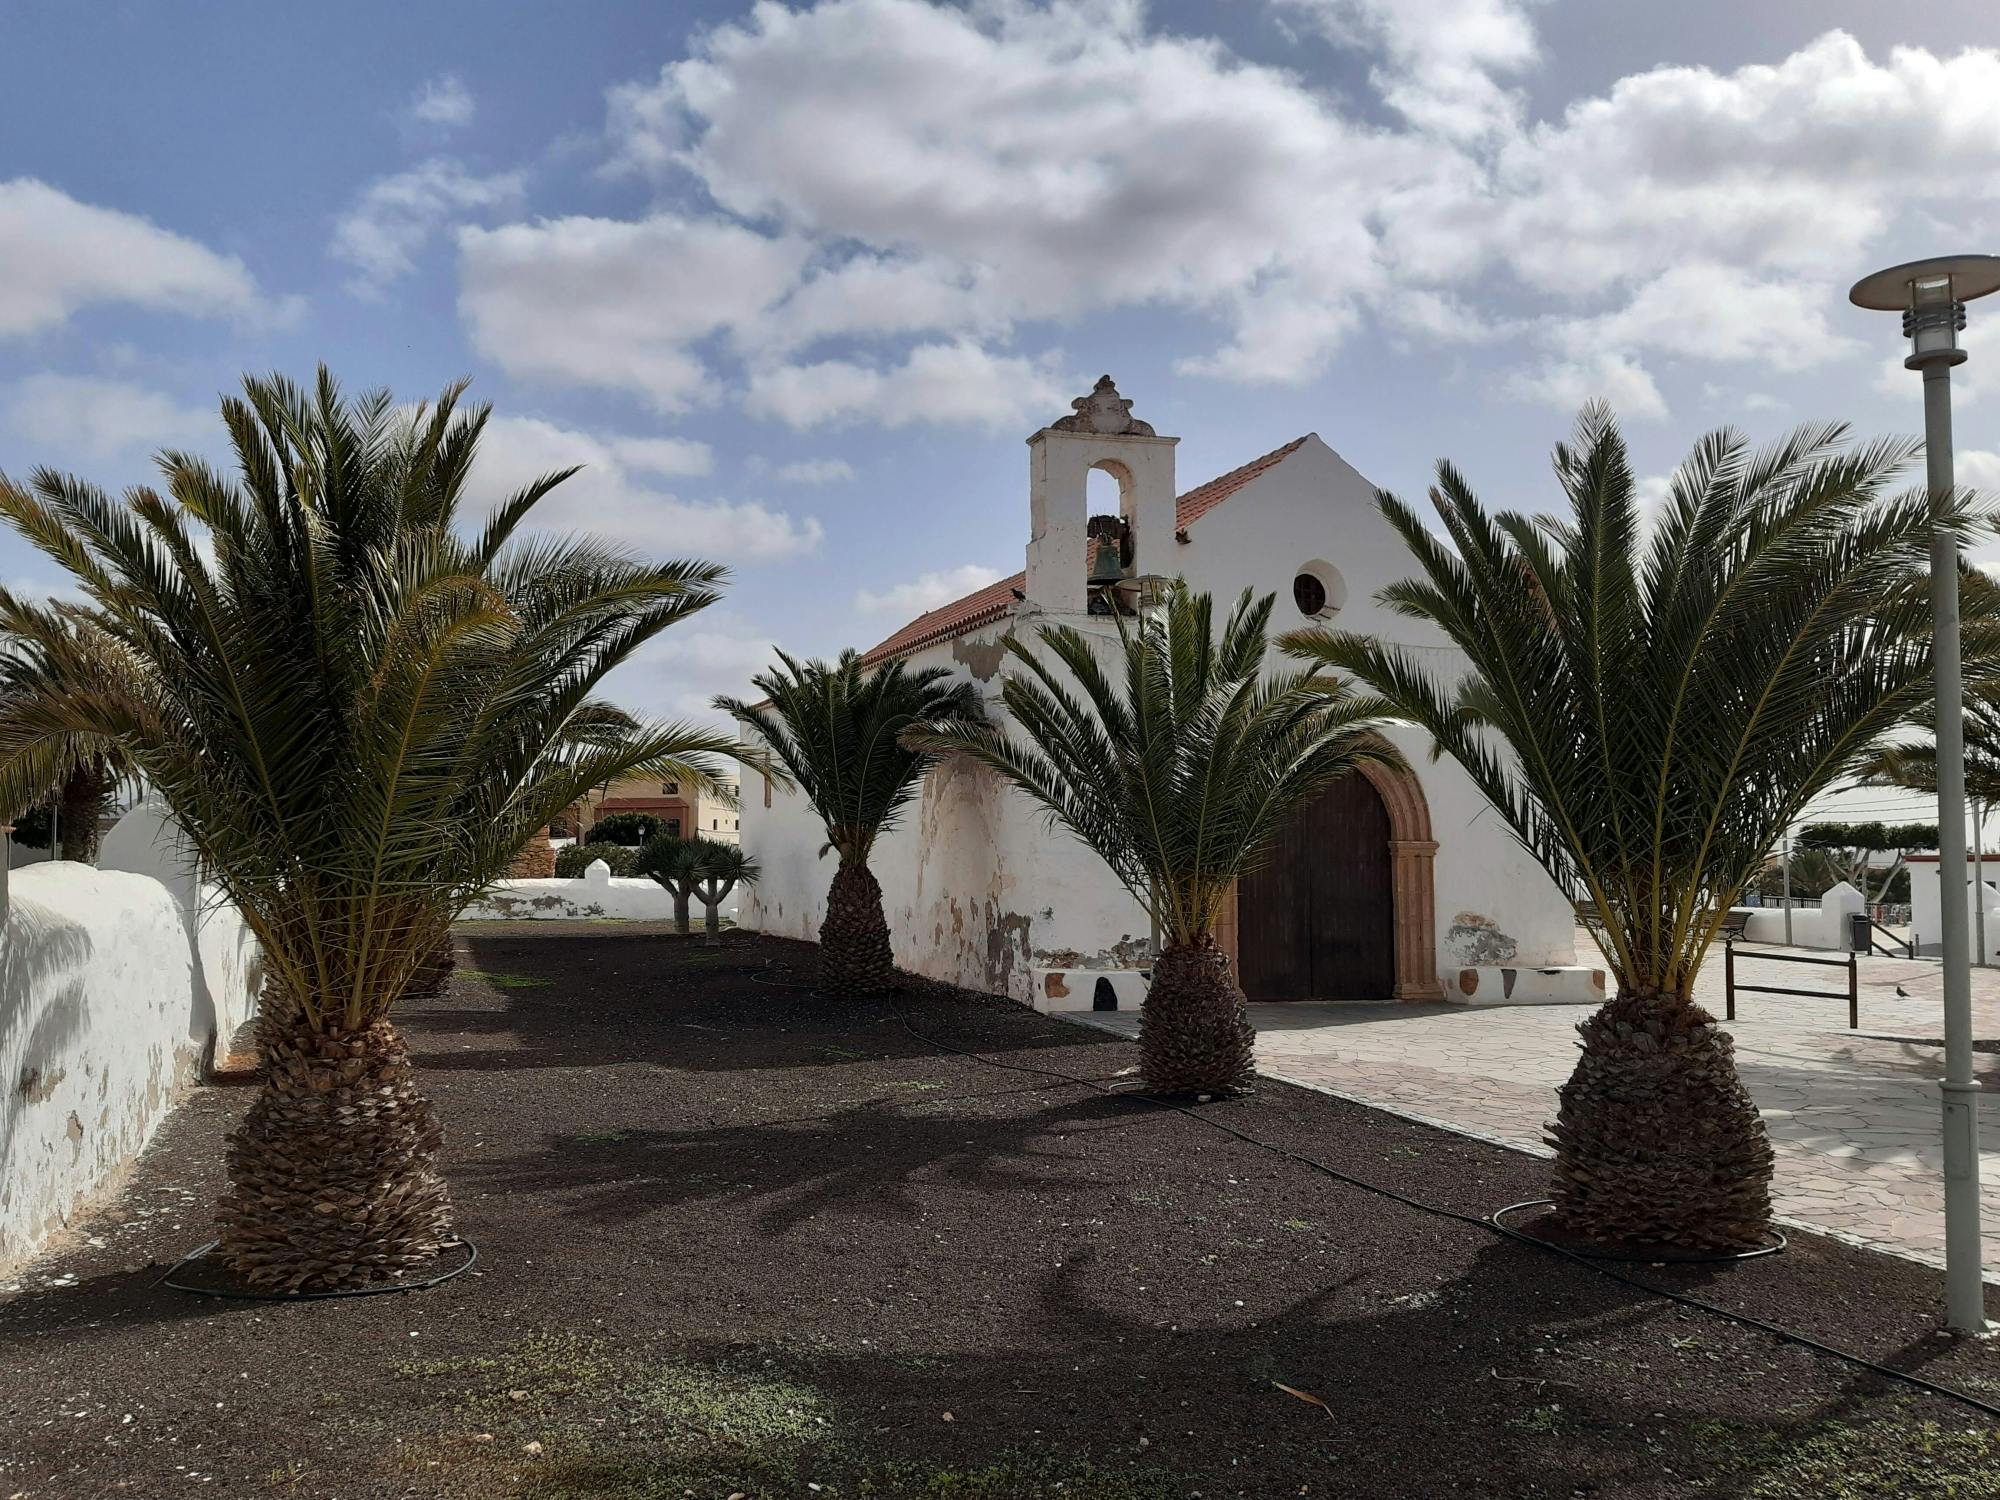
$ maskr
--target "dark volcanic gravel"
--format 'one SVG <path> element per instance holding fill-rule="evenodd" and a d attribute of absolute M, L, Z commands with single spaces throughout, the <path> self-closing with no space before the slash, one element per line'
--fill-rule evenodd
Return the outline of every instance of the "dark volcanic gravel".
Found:
<path fill-rule="evenodd" d="M 449 997 L 400 1016 L 450 1133 L 444 1163 L 481 1262 L 474 1273 L 424 1294 L 283 1305 L 204 1301 L 155 1286 L 165 1264 L 207 1237 L 224 1132 L 251 1092 L 205 1087 L 176 1111 L 118 1195 L 0 1295 L 0 1500 L 219 1493 L 311 1497 L 952 1497 L 1153 1500 L 1184 1496 L 1815 1497 L 2000 1496 L 2000 1439 L 1984 1416 L 1496 1236 L 1337 1182 L 1165 1108 L 951 1054 L 924 1037 L 977 1049 L 998 1062 L 1111 1082 L 1130 1077 L 1132 1046 L 1001 1002 L 919 983 L 884 1001 L 840 1004 L 813 996 L 811 947 L 736 935 L 716 949 L 634 925 L 469 929 Z M 1786 1255 L 1738 1265 L 1633 1272 L 2000 1402 L 2000 1352 L 1935 1336 L 1937 1273 L 1806 1235 Z M 1544 1162 L 1272 1083 L 1205 1115 L 1421 1200 L 1476 1215 L 1543 1192 Z"/>

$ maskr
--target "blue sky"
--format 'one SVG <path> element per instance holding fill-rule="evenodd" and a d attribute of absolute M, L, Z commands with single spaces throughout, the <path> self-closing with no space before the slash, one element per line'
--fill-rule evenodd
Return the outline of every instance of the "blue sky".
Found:
<path fill-rule="evenodd" d="M 874 642 L 918 609 L 1020 566 L 1026 535 L 1025 437 L 1107 369 L 1160 431 L 1177 435 L 1187 485 L 1314 429 L 1381 485 L 1415 493 L 1437 456 L 1455 458 L 1489 499 L 1531 509 L 1550 503 L 1545 453 L 1586 395 L 1620 407 L 1644 473 L 1660 477 L 1704 428 L 1731 421 L 1762 437 L 1804 418 L 1843 417 L 1865 432 L 1913 429 L 1920 410 L 1892 320 L 1849 310 L 1843 291 L 1864 270 L 1922 253 L 2000 249 L 2000 16 L 1988 4 L 1802 0 L 1634 7 L 1587 0 L 1099 0 L 1060 6 L 837 0 L 788 8 L 729 5 L 77 5 L 12 1 L 0 13 L 10 86 L 0 94 L 0 470 L 52 463 L 114 485 L 145 479 L 156 446 L 215 447 L 214 399 L 247 369 L 307 373 L 322 358 L 348 383 L 422 397 L 460 374 L 499 410 L 486 476 L 493 492 L 557 462 L 590 463 L 553 519 L 734 569 L 727 602 L 628 669 L 617 688 L 635 707 L 691 713 L 784 647 L 818 653 Z M 1968 479 L 2000 485 L 2000 315 L 1975 308 L 1958 423 Z M 48 587 L 49 567 L 0 538 L 0 580 Z"/>

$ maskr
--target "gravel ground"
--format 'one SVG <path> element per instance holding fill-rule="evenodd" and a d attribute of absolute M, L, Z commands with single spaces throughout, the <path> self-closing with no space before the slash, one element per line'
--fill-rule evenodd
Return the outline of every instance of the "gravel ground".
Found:
<path fill-rule="evenodd" d="M 0 1500 L 223 1493 L 315 1497 L 955 1497 L 1144 1500 L 1199 1496 L 2000 1497 L 2000 1432 L 1981 1414 L 1461 1223 L 1346 1184 L 1211 1127 L 1211 1120 L 1424 1202 L 1476 1216 L 1543 1191 L 1546 1163 L 1281 1084 L 1187 1115 L 1017 1068 L 1129 1084 L 1133 1047 L 994 1000 L 917 982 L 879 1002 L 838 1004 L 812 995 L 813 948 L 734 934 L 717 949 L 632 924 L 468 928 L 450 995 L 400 1017 L 449 1130 L 444 1163 L 479 1266 L 423 1294 L 295 1304 L 204 1301 L 156 1285 L 165 1265 L 207 1237 L 225 1130 L 250 1097 L 244 1086 L 199 1089 L 176 1111 L 117 1196 L 0 1295 Z M 2000 1352 L 1937 1337 L 1934 1272 L 1800 1236 L 1784 1256 L 1726 1267 L 1631 1268 L 1635 1274 L 2000 1403 Z"/>

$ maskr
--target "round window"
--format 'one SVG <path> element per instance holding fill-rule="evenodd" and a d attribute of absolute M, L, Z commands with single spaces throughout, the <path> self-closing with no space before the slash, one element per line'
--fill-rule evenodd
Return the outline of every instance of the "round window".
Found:
<path fill-rule="evenodd" d="M 1320 579 L 1309 573 L 1300 573 L 1294 579 L 1293 592 L 1295 603 L 1302 614 L 1308 617 L 1316 617 L 1324 611 L 1327 601 L 1325 586 Z"/>
<path fill-rule="evenodd" d="M 1315 559 L 1302 566 L 1294 577 L 1292 588 L 1295 605 L 1305 618 L 1318 620 L 1330 619 L 1340 611 L 1346 601 L 1346 586 L 1340 572 L 1324 560 Z"/>

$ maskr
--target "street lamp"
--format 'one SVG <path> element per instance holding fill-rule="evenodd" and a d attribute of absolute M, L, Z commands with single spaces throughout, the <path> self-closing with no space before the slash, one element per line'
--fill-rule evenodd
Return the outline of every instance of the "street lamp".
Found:
<path fill-rule="evenodd" d="M 1937 528 L 1930 553 L 1933 612 L 1941 926 L 1946 1077 L 1941 1082 L 1945 1188 L 1947 1323 L 1957 1333 L 1985 1333 L 1977 1122 L 1978 1083 L 1973 1074 L 1968 915 L 1962 892 L 1952 898 L 1967 863 L 1957 536 L 1949 527 Z M 1922 373 L 1928 486 L 1934 502 L 1955 494 L 1949 370 L 1967 359 L 1956 338 L 1965 325 L 1965 302 L 2000 289 L 2000 256 L 1968 255 L 1931 258 L 1892 267 L 1862 279 L 1850 290 L 1850 301 L 1861 308 L 1901 312 L 1911 351 L 1904 365 Z"/>

